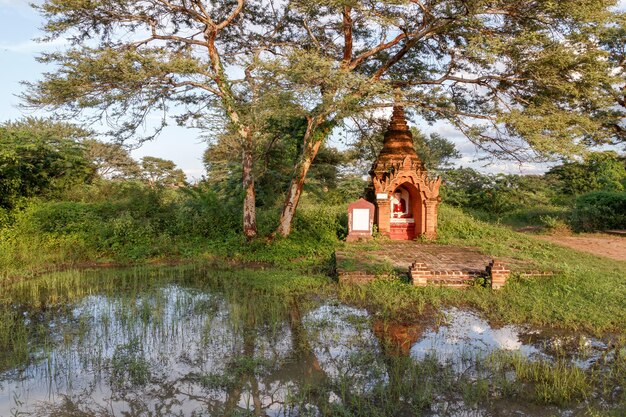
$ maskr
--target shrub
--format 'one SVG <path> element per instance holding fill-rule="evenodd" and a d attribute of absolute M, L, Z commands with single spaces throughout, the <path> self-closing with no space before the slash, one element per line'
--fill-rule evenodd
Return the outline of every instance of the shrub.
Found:
<path fill-rule="evenodd" d="M 140 184 L 131 182 L 115 184 L 108 182 L 88 185 L 84 190 L 73 189 L 70 194 L 71 200 L 60 201 L 28 200 L 23 209 L 10 211 L 0 210 L 0 272 L 47 265 L 100 261 L 126 262 L 168 257 L 225 256 L 236 260 L 292 265 L 295 259 L 310 264 L 329 258 L 339 238 L 345 236 L 347 229 L 346 205 L 330 206 L 304 203 L 297 213 L 292 234 L 287 238 L 266 239 L 260 238 L 248 244 L 242 236 L 241 221 L 242 215 L 240 203 L 222 202 L 213 191 L 201 186 L 178 189 L 150 189 Z M 275 227 L 280 212 L 276 209 L 258 210 L 260 236 L 268 236 Z"/>
<path fill-rule="evenodd" d="M 4 227 L 10 223 L 10 211 L 1 207 L 0 208 L 0 230 L 3 226 Z"/>
<path fill-rule="evenodd" d="M 441 190 L 442 200 L 448 204 L 466 209 L 485 211 L 491 215 L 499 216 L 517 210 L 526 209 L 530 206 L 548 206 L 554 194 L 545 178 L 539 176 L 527 175 L 483 174 L 470 168 L 450 169 L 442 173 L 444 184 Z"/>
<path fill-rule="evenodd" d="M 90 133 L 74 125 L 43 119 L 27 118 L 20 121 L 0 123 L 0 207 L 15 208 L 25 199 L 33 196 L 54 195 L 66 189 L 73 184 L 84 183 L 92 177 L 92 168 L 84 155 L 84 149 L 79 140 L 90 136 Z"/>
<path fill-rule="evenodd" d="M 112 258 L 119 261 L 138 260 L 156 256 L 178 256 L 182 253 L 189 256 L 202 252 L 209 246 L 218 245 L 240 233 L 240 212 L 220 203 L 212 193 L 205 190 L 178 191 L 162 189 L 152 190 L 137 184 L 127 184 L 103 190 L 94 189 L 92 201 L 82 198 L 78 201 L 44 201 L 32 199 L 25 208 L 11 212 L 12 221 L 3 221 L 4 212 L 0 212 L 0 224 L 5 223 L 5 227 L 0 229 L 0 239 L 13 253 L 3 264 L 18 256 L 23 249 L 15 247 L 14 242 L 27 242 L 31 252 L 61 255 L 79 261 Z"/>
<path fill-rule="evenodd" d="M 579 231 L 592 231 L 612 229 L 626 229 L 626 192 L 601 192 L 588 193 L 581 196 L 577 199 L 575 205 L 571 218 L 571 224 L 574 230 Z"/>

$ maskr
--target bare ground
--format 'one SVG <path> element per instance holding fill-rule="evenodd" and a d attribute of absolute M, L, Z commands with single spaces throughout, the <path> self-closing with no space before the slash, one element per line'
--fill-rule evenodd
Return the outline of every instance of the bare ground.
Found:
<path fill-rule="evenodd" d="M 626 237 L 598 233 L 596 234 L 583 234 L 567 236 L 565 235 L 536 235 L 537 238 L 568 247 L 580 251 L 621 261 L 626 261 Z"/>

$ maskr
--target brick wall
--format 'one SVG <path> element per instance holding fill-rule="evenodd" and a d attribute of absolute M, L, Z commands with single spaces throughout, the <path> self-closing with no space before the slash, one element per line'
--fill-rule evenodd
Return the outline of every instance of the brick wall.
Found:
<path fill-rule="evenodd" d="M 499 289 L 503 288 L 506 282 L 509 277 L 511 272 L 509 268 L 503 263 L 494 259 L 487 267 L 486 271 L 491 277 L 491 285 L 492 289 Z"/>
<path fill-rule="evenodd" d="M 428 265 L 422 262 L 415 262 L 409 269 L 409 276 L 414 286 L 425 286 L 430 284 L 439 285 L 450 287 L 465 287 L 476 278 L 480 273 L 473 271 L 449 270 L 433 270 L 428 267 Z"/>

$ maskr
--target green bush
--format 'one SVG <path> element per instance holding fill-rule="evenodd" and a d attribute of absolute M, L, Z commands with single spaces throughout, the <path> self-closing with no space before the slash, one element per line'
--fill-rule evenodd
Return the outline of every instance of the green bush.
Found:
<path fill-rule="evenodd" d="M 111 259 L 119 261 L 138 260 L 152 257 L 189 256 L 203 252 L 212 245 L 231 239 L 240 233 L 240 214 L 217 201 L 216 197 L 205 190 L 185 190 L 150 189 L 137 184 L 125 184 L 118 187 L 107 187 L 103 190 L 91 189 L 91 201 L 53 201 L 31 200 L 24 209 L 12 212 L 12 221 L 6 223 L 4 228 L 0 228 L 0 242 L 13 255 L 7 255 L 7 262 L 22 257 L 27 258 L 24 263 L 36 263 L 35 254 L 56 254 L 65 256 L 67 261 L 92 261 L 98 259 Z M 34 257 L 23 256 L 26 247 Z M 80 197 L 80 193 L 74 193 L 74 197 Z"/>
<path fill-rule="evenodd" d="M 260 239 L 247 243 L 242 234 L 242 214 L 240 204 L 224 202 L 212 191 L 202 186 L 178 189 L 151 189 L 139 183 L 128 182 L 122 183 L 104 182 L 70 190 L 64 201 L 47 201 L 38 198 L 28 200 L 22 210 L 0 211 L 0 276 L 30 269 L 38 269 L 77 263 L 108 262 L 123 263 L 153 259 L 211 256 L 225 257 L 242 262 L 259 262 L 290 266 L 298 264 L 312 265 L 330 257 L 340 237 L 345 236 L 347 229 L 345 205 L 329 206 L 304 202 L 297 213 L 292 234 L 287 238 L 263 239 L 274 230 L 280 213 L 277 209 L 258 209 Z"/>
<path fill-rule="evenodd" d="M 474 211 L 482 211 L 493 217 L 499 217 L 515 211 L 525 210 L 530 206 L 549 206 L 555 195 L 548 182 L 544 177 L 532 175 L 483 174 L 470 168 L 458 168 L 448 170 L 442 173 L 444 185 L 441 189 L 442 200 L 449 205 L 460 207 Z"/>
<path fill-rule="evenodd" d="M 0 229 L 3 227 L 7 226 L 10 222 L 10 210 L 5 209 L 1 207 L 0 208 Z"/>
<path fill-rule="evenodd" d="M 71 124 L 62 123 L 47 119 L 26 118 L 19 121 L 0 123 L 0 207 L 11 209 L 20 205 L 23 200 L 35 196 L 55 196 L 75 184 L 82 184 L 89 181 L 93 175 L 93 169 L 84 154 L 84 148 L 80 140 L 90 136 L 90 132 Z"/>
<path fill-rule="evenodd" d="M 551 229 L 560 228 L 570 214 L 568 207 L 549 205 L 536 205 L 523 208 L 519 208 L 505 214 L 500 219 L 501 223 L 516 227 L 520 227 L 528 225 L 539 226 Z"/>
<path fill-rule="evenodd" d="M 626 229 L 626 192 L 603 192 L 601 191 L 588 193 L 577 198 L 571 218 L 571 224 L 574 230 L 579 231 L 594 231 L 612 229 Z"/>

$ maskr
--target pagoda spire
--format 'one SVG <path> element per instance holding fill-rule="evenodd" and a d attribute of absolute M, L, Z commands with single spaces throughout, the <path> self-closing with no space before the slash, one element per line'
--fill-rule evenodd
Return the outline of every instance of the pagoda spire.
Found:
<path fill-rule="evenodd" d="M 402 106 L 394 106 L 392 117 L 386 132 L 385 131 L 383 146 L 376 161 L 375 162 L 372 171 L 377 172 L 385 171 L 391 166 L 395 164 L 402 163 L 408 155 L 412 164 L 420 169 L 423 169 L 423 165 L 415 151 L 412 134 L 406 120 L 404 109 Z"/>

